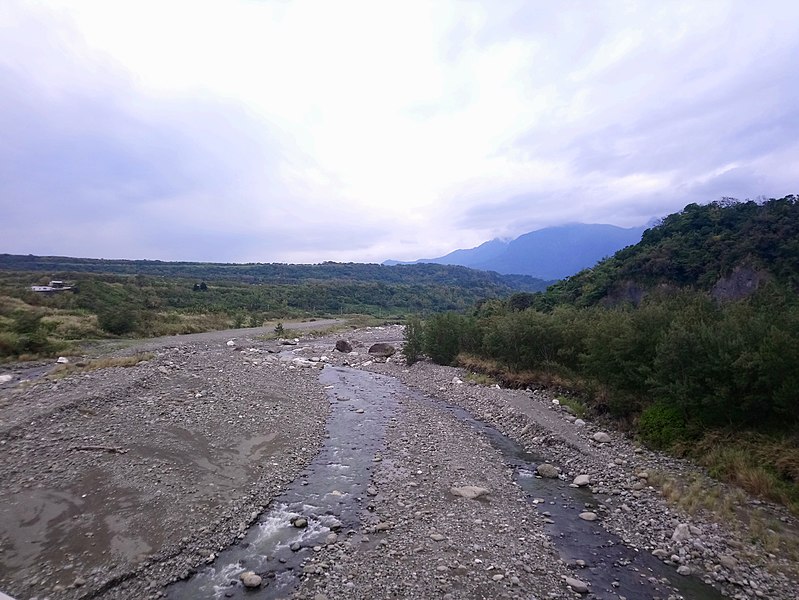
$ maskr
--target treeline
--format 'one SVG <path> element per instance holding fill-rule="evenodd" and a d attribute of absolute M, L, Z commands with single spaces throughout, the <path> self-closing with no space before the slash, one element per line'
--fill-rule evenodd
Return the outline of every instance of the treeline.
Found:
<path fill-rule="evenodd" d="M 151 260 L 118 260 L 0 254 L 0 271 L 60 273 L 72 277 L 87 273 L 190 279 L 210 281 L 228 281 L 238 283 L 263 283 L 277 285 L 300 285 L 325 282 L 355 282 L 418 286 L 449 286 L 472 289 L 479 295 L 479 290 L 492 290 L 493 295 L 521 291 L 543 291 L 550 282 L 523 275 L 504 275 L 453 265 L 421 264 L 388 266 L 375 264 L 325 262 L 320 264 L 229 263 L 174 262 Z"/>
<path fill-rule="evenodd" d="M 244 326 L 259 326 L 270 320 L 344 314 L 365 314 L 387 319 L 401 319 L 412 313 L 428 314 L 441 311 L 464 310 L 481 300 L 506 295 L 510 289 L 503 285 L 493 285 L 490 278 L 474 277 L 467 286 L 441 283 L 391 283 L 350 279 L 318 280 L 292 284 L 257 284 L 228 280 L 206 280 L 61 272 L 47 275 L 25 272 L 0 272 L 0 356 L 41 355 L 52 353 L 63 347 L 59 342 L 116 335 L 143 337 L 177 334 Z M 30 284 L 46 283 L 51 276 L 74 284 L 74 291 L 42 294 L 30 290 Z"/>
<path fill-rule="evenodd" d="M 488 301 L 470 314 L 445 314 L 432 316 L 422 327 L 420 350 L 442 365 L 469 361 L 471 356 L 490 361 L 482 366 L 503 373 L 509 382 L 521 385 L 555 382 L 578 392 L 594 410 L 636 423 L 641 436 L 652 445 L 665 448 L 679 441 L 698 439 L 709 428 L 728 427 L 793 432 L 799 421 L 799 335 L 799 304 L 794 293 L 771 284 L 745 302 L 718 304 L 703 294 L 687 291 L 662 297 L 648 297 L 640 307 L 588 307 L 558 306 L 553 311 L 515 310 L 512 301 Z"/>

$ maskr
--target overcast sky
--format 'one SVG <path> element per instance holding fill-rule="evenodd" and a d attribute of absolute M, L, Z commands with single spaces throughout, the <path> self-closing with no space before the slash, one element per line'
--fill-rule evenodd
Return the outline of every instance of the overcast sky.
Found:
<path fill-rule="evenodd" d="M 31 1 L 1 0 L 0 21 L 0 252 L 96 257 L 259 262 L 379 261 L 437 256 L 497 237 L 512 237 L 542 227 L 576 221 L 635 226 L 695 202 L 799 193 L 799 1 L 686 1 L 378 1 L 97 0 Z"/>

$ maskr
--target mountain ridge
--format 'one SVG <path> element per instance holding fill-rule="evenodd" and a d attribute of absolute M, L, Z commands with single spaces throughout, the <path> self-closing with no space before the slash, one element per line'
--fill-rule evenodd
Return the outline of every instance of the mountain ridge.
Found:
<path fill-rule="evenodd" d="M 434 263 L 456 265 L 504 274 L 520 274 L 547 280 L 563 279 L 593 265 L 623 248 L 640 241 L 646 227 L 624 228 L 607 224 L 570 223 L 541 229 L 526 233 L 507 241 L 496 238 L 470 249 L 458 249 L 440 257 L 407 262 L 388 260 L 383 265 Z"/>

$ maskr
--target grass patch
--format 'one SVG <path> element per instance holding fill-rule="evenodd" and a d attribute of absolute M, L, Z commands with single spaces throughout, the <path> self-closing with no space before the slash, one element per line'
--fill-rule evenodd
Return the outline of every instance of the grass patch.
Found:
<path fill-rule="evenodd" d="M 771 516 L 760 507 L 750 505 L 746 494 L 740 488 L 715 482 L 699 474 L 693 474 L 683 478 L 676 478 L 659 471 L 650 472 L 649 483 L 660 490 L 661 494 L 668 503 L 691 515 L 701 512 L 712 514 L 713 520 L 726 523 L 750 542 L 760 547 L 764 551 L 794 561 L 794 565 L 782 566 L 778 569 L 790 576 L 796 576 L 796 561 L 799 561 L 799 532 Z"/>
<path fill-rule="evenodd" d="M 471 372 L 467 372 L 464 377 L 464 382 L 480 385 L 492 385 L 496 384 L 496 380 L 489 375 L 482 373 Z"/>
<path fill-rule="evenodd" d="M 557 398 L 562 407 L 568 407 L 577 418 L 585 418 L 588 414 L 588 407 L 579 399 L 571 396 L 560 395 Z"/>
<path fill-rule="evenodd" d="M 94 359 L 86 361 L 79 361 L 75 363 L 59 365 L 49 374 L 50 377 L 57 379 L 69 376 L 77 373 L 93 371 L 102 369 L 118 367 L 126 368 L 135 366 L 144 361 L 148 361 L 154 358 L 156 354 L 149 353 L 138 353 L 134 355 L 119 357 L 107 357 Z"/>
<path fill-rule="evenodd" d="M 699 442 L 684 448 L 677 447 L 706 468 L 712 477 L 736 485 L 759 498 L 785 505 L 793 514 L 799 516 L 799 445 L 795 439 L 770 437 L 764 434 L 749 432 L 709 432 Z"/>

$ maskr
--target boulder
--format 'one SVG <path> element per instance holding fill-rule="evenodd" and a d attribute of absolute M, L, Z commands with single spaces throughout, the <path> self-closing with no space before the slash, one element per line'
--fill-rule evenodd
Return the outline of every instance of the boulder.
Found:
<path fill-rule="evenodd" d="M 590 476 L 583 474 L 584 475 L 579 475 L 573 480 L 573 484 L 579 487 L 587 486 L 590 482 Z"/>
<path fill-rule="evenodd" d="M 343 353 L 349 353 L 353 351 L 352 345 L 346 340 L 341 339 L 336 342 L 335 347 L 336 350 Z"/>
<path fill-rule="evenodd" d="M 387 343 L 381 343 L 375 343 L 369 348 L 368 353 L 373 356 L 386 358 L 391 356 L 395 354 L 396 350 L 393 346 Z"/>
<path fill-rule="evenodd" d="M 578 515 L 580 519 L 587 521 L 593 521 L 597 520 L 598 516 L 595 512 L 589 511 L 584 511 L 586 512 L 582 512 Z"/>
<path fill-rule="evenodd" d="M 671 539 L 676 542 L 686 541 L 692 538 L 689 526 L 690 525 L 683 523 L 677 525 Z"/>
<path fill-rule="evenodd" d="M 57 364 L 67 364 L 69 363 L 69 359 L 63 356 L 60 356 L 56 361 Z"/>
<path fill-rule="evenodd" d="M 262 578 L 258 575 L 251 571 L 246 571 L 241 573 L 239 577 L 243 585 L 247 588 L 257 588 L 261 586 L 262 582 Z"/>
<path fill-rule="evenodd" d="M 0 384 L 8 383 L 8 382 L 12 381 L 13 377 L 12 375 L 6 374 L 2 374 L 4 375 L 0 375 Z"/>
<path fill-rule="evenodd" d="M 603 432 L 596 432 L 592 437 L 593 440 L 599 443 L 611 443 L 611 438 L 607 433 Z"/>
<path fill-rule="evenodd" d="M 575 592 L 580 594 L 584 594 L 588 592 L 588 588 L 587 584 L 577 579 L 570 577 L 565 577 L 565 583 Z"/>
<path fill-rule="evenodd" d="M 467 486 L 454 487 L 450 488 L 450 493 L 454 495 L 463 497 L 469 499 L 476 499 L 482 496 L 489 494 L 489 490 L 478 486 L 467 485 Z"/>
<path fill-rule="evenodd" d="M 559 473 L 558 469 L 554 466 L 548 463 L 543 463 L 538 465 L 536 470 L 538 474 L 542 477 L 547 478 L 557 478 Z"/>

